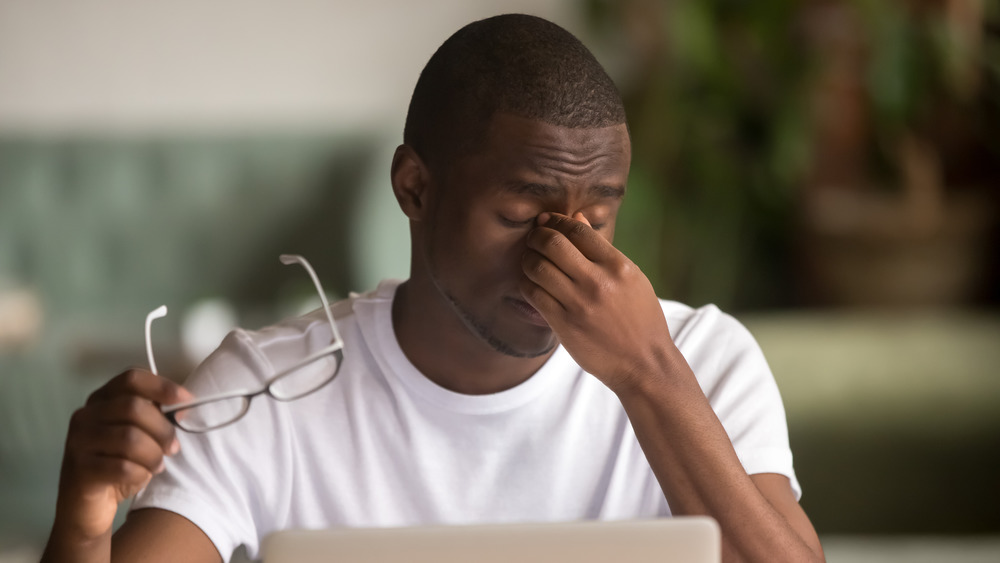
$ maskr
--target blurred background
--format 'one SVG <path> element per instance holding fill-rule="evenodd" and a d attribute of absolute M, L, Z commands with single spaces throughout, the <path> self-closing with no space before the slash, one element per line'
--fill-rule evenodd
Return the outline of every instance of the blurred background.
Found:
<path fill-rule="evenodd" d="M 834 561 L 999 561 L 1000 551 L 1000 254 L 1000 4 L 991 0 L 698 0 L 266 1 L 0 0 L 0 563 L 37 559 L 51 523 L 62 447 L 69 416 L 92 390 L 130 365 L 145 365 L 144 314 L 164 303 L 171 313 L 154 325 L 153 340 L 161 373 L 180 379 L 236 324 L 253 329 L 314 306 L 309 278 L 277 261 L 279 252 L 301 253 L 312 261 L 332 298 L 373 288 L 379 279 L 408 275 L 408 227 L 389 190 L 388 167 L 418 73 L 437 45 L 466 22 L 504 12 L 527 12 L 551 19 L 580 36 L 604 63 L 626 97 L 635 159 L 615 243 L 649 274 L 660 295 L 696 306 L 714 302 L 747 324 L 765 350 L 784 396 L 804 504 Z"/>

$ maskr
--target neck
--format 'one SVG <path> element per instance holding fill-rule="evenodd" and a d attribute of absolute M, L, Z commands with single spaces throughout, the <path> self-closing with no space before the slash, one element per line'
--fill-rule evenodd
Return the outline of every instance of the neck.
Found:
<path fill-rule="evenodd" d="M 552 352 L 533 358 L 524 358 L 505 355 L 495 350 L 469 329 L 429 281 L 422 283 L 418 280 L 412 279 L 398 286 L 393 303 L 392 318 L 395 335 L 406 357 L 422 374 L 435 383 L 451 391 L 472 395 L 497 393 L 511 388 L 525 381 L 547 361 Z"/>

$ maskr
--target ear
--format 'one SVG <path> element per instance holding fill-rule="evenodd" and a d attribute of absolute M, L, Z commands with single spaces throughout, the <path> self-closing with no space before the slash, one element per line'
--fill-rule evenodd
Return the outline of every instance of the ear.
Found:
<path fill-rule="evenodd" d="M 417 221 L 422 219 L 427 208 L 428 189 L 430 182 L 430 174 L 424 162 L 412 147 L 404 144 L 397 147 L 392 161 L 391 172 L 391 181 L 394 193 L 400 208 L 410 220 Z"/>

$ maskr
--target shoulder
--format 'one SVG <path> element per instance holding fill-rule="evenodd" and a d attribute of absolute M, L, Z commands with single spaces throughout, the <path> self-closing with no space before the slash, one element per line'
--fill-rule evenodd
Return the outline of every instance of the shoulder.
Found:
<path fill-rule="evenodd" d="M 334 337 L 333 329 L 324 309 L 320 307 L 303 315 L 287 318 L 275 324 L 256 330 L 236 330 L 234 335 L 240 345 L 248 346 L 273 362 L 281 363 L 284 356 L 290 356 L 296 359 L 329 346 Z M 395 279 L 381 282 L 376 289 L 363 293 L 351 293 L 348 298 L 333 303 L 330 308 L 337 331 L 347 346 L 351 345 L 358 320 L 358 310 L 369 303 L 385 301 L 390 302 L 397 286 L 401 283 Z"/>
<path fill-rule="evenodd" d="M 660 305 L 669 328 L 671 336 L 679 347 L 683 344 L 687 346 L 702 346 L 708 344 L 715 348 L 729 344 L 745 344 L 753 339 L 748 330 L 733 316 L 721 310 L 714 303 L 695 308 L 679 302 L 660 299 Z"/>
<path fill-rule="evenodd" d="M 711 304 L 695 308 L 677 302 L 661 300 L 661 305 L 674 343 L 690 365 L 708 395 L 720 391 L 722 387 L 742 387 L 761 388 L 773 386 L 773 378 L 769 367 L 756 341 L 747 328 L 734 317 Z"/>
<path fill-rule="evenodd" d="M 230 332 L 211 355 L 192 373 L 189 383 L 206 378 L 216 379 L 223 377 L 228 380 L 245 379 L 260 380 L 284 368 L 295 364 L 303 358 L 330 346 L 334 339 L 334 334 L 324 309 L 320 307 L 305 314 L 284 319 L 272 325 L 253 330 L 238 328 Z M 362 294 L 352 294 L 347 298 L 331 304 L 333 320 L 346 348 L 356 345 L 360 336 L 357 326 L 356 306 L 361 303 L 379 299 L 388 292 L 390 296 L 398 282 L 391 281 L 381 283 L 378 289 Z"/>

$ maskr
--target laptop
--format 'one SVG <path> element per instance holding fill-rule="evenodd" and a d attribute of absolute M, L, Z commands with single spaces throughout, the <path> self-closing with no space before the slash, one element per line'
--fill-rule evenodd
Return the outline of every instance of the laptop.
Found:
<path fill-rule="evenodd" d="M 721 535 L 716 521 L 707 517 L 675 517 L 670 519 L 549 523 L 403 527 L 399 528 L 349 528 L 325 530 L 290 530 L 273 533 L 264 539 L 261 553 L 263 563 L 389 563 L 400 561 L 411 563 L 510 563 L 551 563 L 565 561 L 575 563 L 719 563 L 721 559 Z"/>

